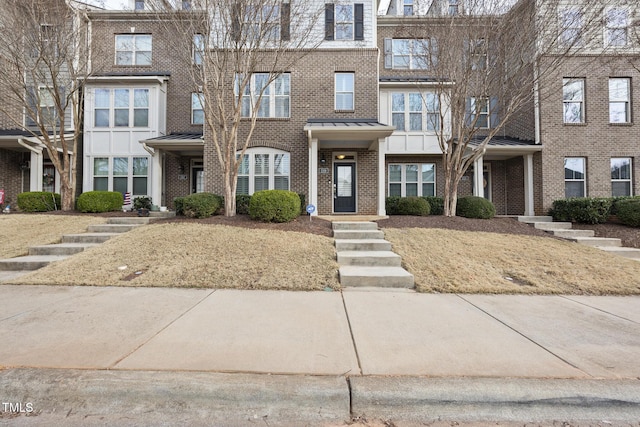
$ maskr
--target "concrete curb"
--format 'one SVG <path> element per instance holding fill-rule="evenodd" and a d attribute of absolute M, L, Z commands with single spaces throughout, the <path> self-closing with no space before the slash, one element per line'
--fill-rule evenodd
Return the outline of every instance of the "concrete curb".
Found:
<path fill-rule="evenodd" d="M 584 421 L 627 421 L 640 419 L 640 380 L 519 379 L 491 378 L 428 378 L 406 377 L 350 377 L 352 416 L 372 419 L 415 421 L 435 421 L 439 420 L 508 422 L 513 421 L 543 422 L 563 420 Z"/>

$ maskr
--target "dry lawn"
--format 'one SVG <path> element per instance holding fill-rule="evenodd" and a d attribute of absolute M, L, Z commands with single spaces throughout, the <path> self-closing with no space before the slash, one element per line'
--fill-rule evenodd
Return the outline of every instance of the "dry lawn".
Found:
<path fill-rule="evenodd" d="M 87 225 L 105 223 L 105 218 L 86 215 L 79 216 L 71 215 L 22 214 L 0 214 L 0 259 L 26 255 L 29 246 L 59 243 L 63 234 L 70 234 L 86 232 Z"/>
<path fill-rule="evenodd" d="M 333 239 L 306 233 L 250 229 L 217 225 L 168 223 L 145 226 L 116 237 L 99 246 L 25 276 L 13 280 L 8 283 L 21 284 L 186 287 L 254 289 L 321 290 L 326 287 L 339 288 Z"/>
<path fill-rule="evenodd" d="M 417 228 L 397 229 L 385 228 L 385 237 L 392 243 L 394 251 L 403 257 L 403 266 L 415 276 L 416 288 L 423 292 L 462 293 L 490 293 L 620 295 L 640 294 L 640 262 L 605 253 L 601 250 L 569 242 L 548 238 L 478 232 L 465 232 L 452 230 Z"/>

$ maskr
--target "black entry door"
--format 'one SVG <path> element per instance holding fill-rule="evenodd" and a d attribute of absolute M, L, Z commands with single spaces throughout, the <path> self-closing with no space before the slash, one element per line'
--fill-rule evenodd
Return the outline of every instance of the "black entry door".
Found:
<path fill-rule="evenodd" d="M 334 163 L 334 212 L 356 212 L 356 190 L 355 163 Z"/>
<path fill-rule="evenodd" d="M 191 193 L 199 193 L 204 191 L 204 179 L 203 168 L 199 167 L 192 167 L 192 184 Z"/>

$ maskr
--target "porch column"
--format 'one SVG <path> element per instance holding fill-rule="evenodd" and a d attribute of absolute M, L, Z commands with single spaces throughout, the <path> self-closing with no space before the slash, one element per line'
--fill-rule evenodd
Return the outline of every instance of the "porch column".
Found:
<path fill-rule="evenodd" d="M 43 185 L 43 156 L 41 148 L 31 147 L 30 150 L 30 191 L 42 191 Z"/>
<path fill-rule="evenodd" d="M 151 188 L 151 195 L 152 203 L 158 207 L 162 205 L 162 192 L 163 170 L 162 151 L 158 149 L 155 149 L 153 154 L 152 161 Z"/>
<path fill-rule="evenodd" d="M 385 216 L 386 214 L 385 202 L 386 196 L 386 187 L 385 182 L 386 172 L 385 168 L 386 148 L 386 138 L 379 138 L 378 141 L 378 209 L 378 216 Z"/>
<path fill-rule="evenodd" d="M 318 182 L 318 138 L 309 138 L 309 164 L 308 203 L 314 205 L 317 209 L 310 215 L 315 216 L 319 215 L 318 214 L 318 198 L 317 194 Z"/>
<path fill-rule="evenodd" d="M 534 195 L 534 187 L 533 164 L 533 154 L 527 154 L 524 156 L 524 187 L 525 205 L 525 209 L 524 216 L 535 216 Z"/>
<path fill-rule="evenodd" d="M 483 182 L 484 184 L 483 163 L 483 156 L 481 156 L 474 161 L 474 177 L 473 196 L 484 197 L 484 187 Z"/>

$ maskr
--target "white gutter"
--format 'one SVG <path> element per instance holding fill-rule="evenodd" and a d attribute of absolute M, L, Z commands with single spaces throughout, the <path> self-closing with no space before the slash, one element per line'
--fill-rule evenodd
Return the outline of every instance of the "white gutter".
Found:
<path fill-rule="evenodd" d="M 145 150 L 146 151 L 152 156 L 156 155 L 155 154 L 155 150 L 147 145 L 146 143 L 142 142 L 142 145 Z"/>

